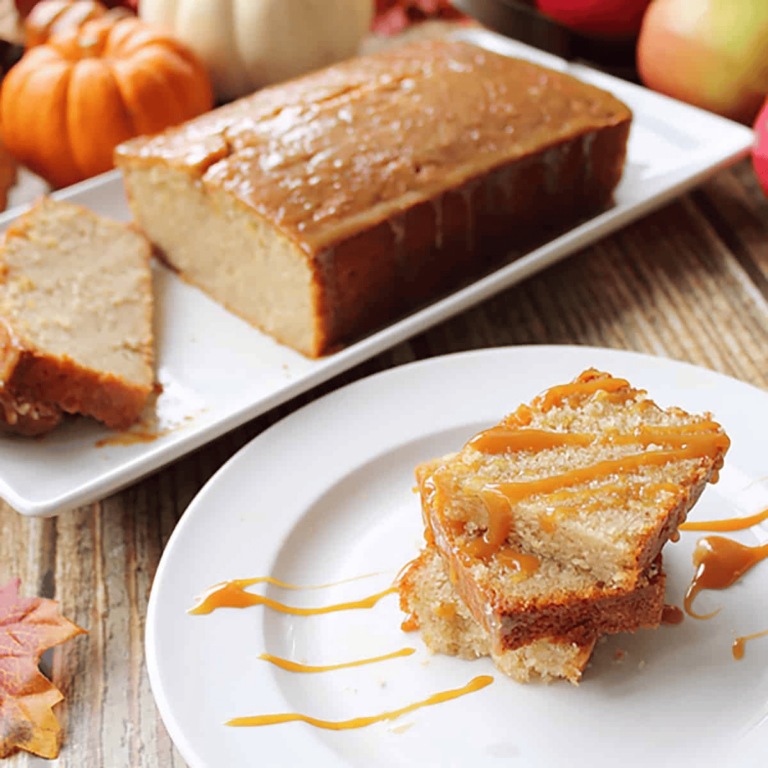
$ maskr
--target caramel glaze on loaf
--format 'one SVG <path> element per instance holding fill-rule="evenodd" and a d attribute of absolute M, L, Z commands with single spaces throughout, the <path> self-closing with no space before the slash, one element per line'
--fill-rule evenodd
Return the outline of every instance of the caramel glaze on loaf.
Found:
<path fill-rule="evenodd" d="M 131 140 L 115 152 L 136 220 L 172 267 L 245 319 L 307 355 L 319 356 L 489 267 L 491 259 L 547 227 L 561 227 L 608 203 L 622 172 L 631 117 L 629 109 L 610 94 L 561 73 L 455 41 L 429 41 L 355 59 L 254 94 L 159 135 Z"/>

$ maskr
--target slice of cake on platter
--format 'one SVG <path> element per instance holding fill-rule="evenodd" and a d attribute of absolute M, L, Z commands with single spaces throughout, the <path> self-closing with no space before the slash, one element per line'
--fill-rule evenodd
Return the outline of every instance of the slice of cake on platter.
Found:
<path fill-rule="evenodd" d="M 152 317 L 153 305 L 149 242 L 131 227 L 102 217 L 82 207 L 45 198 L 8 227 L 0 249 L 0 399 L 4 404 L 0 411 L 7 428 L 29 425 L 29 411 L 46 416 L 45 424 L 55 425 L 57 410 L 91 416 L 116 429 L 125 429 L 135 422 L 154 386 Z"/>

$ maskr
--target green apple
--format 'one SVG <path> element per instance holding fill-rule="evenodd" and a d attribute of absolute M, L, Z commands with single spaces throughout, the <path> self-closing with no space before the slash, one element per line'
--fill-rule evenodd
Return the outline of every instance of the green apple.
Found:
<path fill-rule="evenodd" d="M 768 0 L 655 0 L 645 13 L 637 47 L 637 61 L 640 77 L 649 88 L 745 123 L 753 121 L 768 91 Z"/>

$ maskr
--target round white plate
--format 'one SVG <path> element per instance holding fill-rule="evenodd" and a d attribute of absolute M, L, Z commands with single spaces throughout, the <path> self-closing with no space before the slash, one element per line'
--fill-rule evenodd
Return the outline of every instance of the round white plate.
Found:
<path fill-rule="evenodd" d="M 675 404 L 699 412 L 710 410 L 731 435 L 732 445 L 719 485 L 708 487 L 690 519 L 711 519 L 751 513 L 768 506 L 768 394 L 727 377 L 665 359 L 593 348 L 536 346 L 485 350 L 432 359 L 393 369 L 341 389 L 305 407 L 263 433 L 226 464 L 197 496 L 174 531 L 158 569 L 149 603 L 146 642 L 150 680 L 162 717 L 176 745 L 192 768 L 263 766 L 476 766 L 638 766 L 674 764 L 764 766 L 768 747 L 768 637 L 750 642 L 742 661 L 731 658 L 732 637 L 768 629 L 768 562 L 760 564 L 729 591 L 704 593 L 696 604 L 701 611 L 723 605 L 715 618 L 614 637 L 600 644 L 581 685 L 519 685 L 498 674 L 487 660 L 471 662 L 428 654 L 415 633 L 402 633 L 396 595 L 385 597 L 375 608 L 304 617 L 284 615 L 259 607 L 220 610 L 203 617 L 185 613 L 204 589 L 223 580 L 269 575 L 295 584 L 318 585 L 373 573 L 377 575 L 322 590 L 291 592 L 270 587 L 259 591 L 292 605 L 317 606 L 365 597 L 388 587 L 401 566 L 416 554 L 422 534 L 419 501 L 413 490 L 413 468 L 421 461 L 459 447 L 469 437 L 551 385 L 565 382 L 592 366 L 629 379 L 664 406 Z M 395 710 L 445 690 L 461 687 L 480 674 L 495 675 L 495 684 L 467 696 L 362 729 L 334 732 L 297 722 L 264 727 L 233 728 L 224 724 L 232 717 L 293 711 L 333 721 Z M 679 605 L 693 572 L 690 552 L 701 534 L 685 533 L 680 542 L 664 547 L 669 601 Z M 408 646 L 418 649 L 413 656 L 315 675 L 289 673 L 257 658 L 263 652 L 311 664 L 332 664 L 386 654 Z M 758 527 L 734 536 L 754 544 L 768 540 L 768 530 Z"/>

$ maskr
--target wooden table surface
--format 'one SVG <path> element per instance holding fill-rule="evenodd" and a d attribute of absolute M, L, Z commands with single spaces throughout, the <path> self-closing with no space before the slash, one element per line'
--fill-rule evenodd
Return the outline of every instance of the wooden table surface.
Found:
<path fill-rule="evenodd" d="M 185 765 L 165 731 L 151 695 L 144 656 L 143 636 L 149 590 L 164 547 L 185 508 L 214 472 L 246 442 L 295 409 L 329 391 L 376 372 L 415 360 L 464 350 L 522 344 L 580 344 L 634 350 L 702 365 L 768 390 L 768 203 L 747 160 L 720 172 L 690 194 L 474 308 L 390 350 L 208 445 L 122 492 L 100 502 L 51 519 L 25 519 L 0 501 L 0 585 L 16 575 L 22 579 L 22 594 L 56 598 L 64 614 L 90 632 L 56 649 L 46 670 L 67 698 L 55 710 L 66 734 L 60 758 L 49 762 L 20 753 L 4 762 L 8 768 L 51 766 L 74 768 L 179 768 Z"/>

